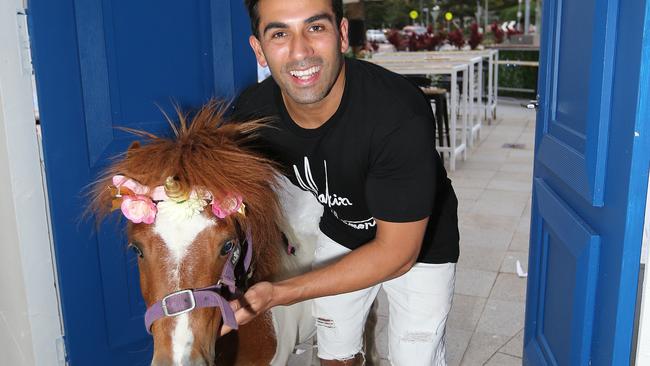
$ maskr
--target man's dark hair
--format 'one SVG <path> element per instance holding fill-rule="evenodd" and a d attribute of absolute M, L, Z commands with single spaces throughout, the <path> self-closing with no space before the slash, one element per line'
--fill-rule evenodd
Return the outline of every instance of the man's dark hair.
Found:
<path fill-rule="evenodd" d="M 250 17 L 252 34 L 259 39 L 259 30 L 260 18 L 258 10 L 258 5 L 260 0 L 244 0 Z M 335 15 L 337 28 L 341 23 L 343 16 L 343 5 L 342 0 L 331 0 L 332 9 Z"/>

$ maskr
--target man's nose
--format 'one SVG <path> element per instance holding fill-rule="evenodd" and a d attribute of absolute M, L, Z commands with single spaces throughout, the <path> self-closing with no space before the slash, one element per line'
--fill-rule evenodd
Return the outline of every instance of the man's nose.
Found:
<path fill-rule="evenodd" d="M 300 33 L 299 33 L 291 39 L 291 55 L 292 59 L 297 60 L 302 60 L 313 55 L 313 49 L 309 39 Z"/>

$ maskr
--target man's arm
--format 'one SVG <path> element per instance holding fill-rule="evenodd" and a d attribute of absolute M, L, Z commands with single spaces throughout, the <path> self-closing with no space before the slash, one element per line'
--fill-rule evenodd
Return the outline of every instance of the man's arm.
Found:
<path fill-rule="evenodd" d="M 377 224 L 376 237 L 368 243 L 353 251 L 334 263 L 310 272 L 277 283 L 261 282 L 250 288 L 241 299 L 232 303 L 238 324 L 246 324 L 256 316 L 275 306 L 292 304 L 314 298 L 356 291 L 399 276 L 407 272 L 415 263 L 419 254 L 428 220 L 428 218 L 413 222 L 399 223 L 376 220 Z M 224 326 L 223 334 L 231 330 Z"/>

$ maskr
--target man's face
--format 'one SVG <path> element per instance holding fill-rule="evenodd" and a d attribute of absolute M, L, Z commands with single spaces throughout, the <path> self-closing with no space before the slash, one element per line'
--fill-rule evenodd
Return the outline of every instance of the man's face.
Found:
<path fill-rule="evenodd" d="M 348 48 L 347 29 L 347 20 L 343 19 L 340 28 L 336 25 L 335 17 L 330 0 L 260 0 L 258 8 L 260 18 L 259 39 L 251 35 L 250 42 L 260 65 L 269 67 L 273 77 L 284 93 L 295 102 L 301 104 L 317 103 L 327 96 L 341 71 L 343 57 L 342 53 Z"/>

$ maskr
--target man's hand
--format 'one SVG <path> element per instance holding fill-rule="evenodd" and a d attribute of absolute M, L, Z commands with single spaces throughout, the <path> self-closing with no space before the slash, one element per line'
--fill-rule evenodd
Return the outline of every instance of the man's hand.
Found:
<path fill-rule="evenodd" d="M 272 283 L 268 282 L 259 282 L 251 287 L 241 298 L 231 301 L 230 304 L 234 312 L 238 325 L 244 325 L 250 322 L 257 316 L 266 312 L 273 306 L 272 302 L 273 298 L 274 287 Z M 228 333 L 233 329 L 223 324 L 221 332 L 221 336 L 222 336 Z"/>

